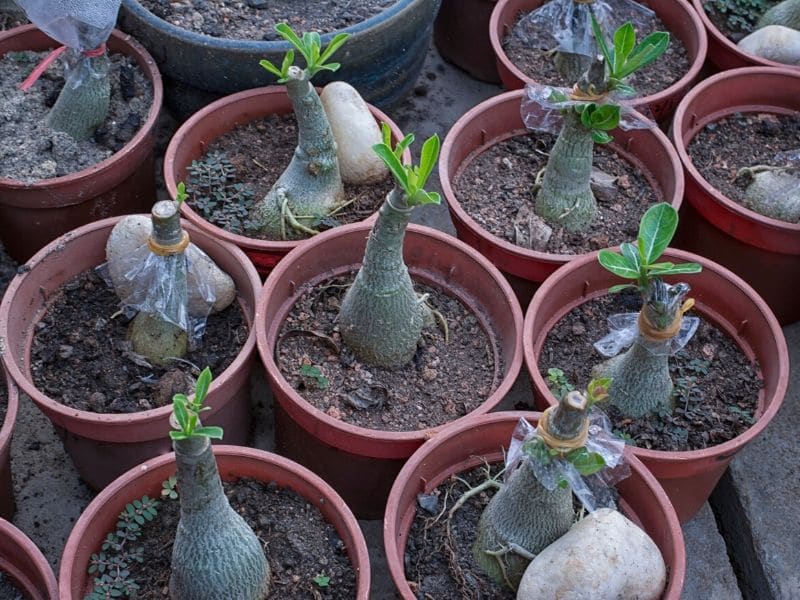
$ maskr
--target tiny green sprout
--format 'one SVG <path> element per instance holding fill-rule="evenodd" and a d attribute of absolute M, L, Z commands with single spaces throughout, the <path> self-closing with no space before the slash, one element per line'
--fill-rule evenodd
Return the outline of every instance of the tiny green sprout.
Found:
<path fill-rule="evenodd" d="M 199 417 L 201 412 L 211 409 L 202 406 L 207 395 L 212 379 L 212 375 L 210 370 L 207 366 L 200 374 L 196 382 L 194 398 L 190 401 L 185 394 L 174 394 L 173 399 L 173 413 L 179 429 L 169 432 L 170 438 L 175 441 L 201 437 L 205 437 L 222 440 L 223 432 L 222 428 L 215 426 L 204 427 L 200 425 Z"/>
<path fill-rule="evenodd" d="M 674 235 L 678 224 L 678 212 L 668 203 L 659 203 L 649 208 L 640 221 L 639 233 L 635 243 L 627 242 L 621 244 L 619 253 L 606 249 L 599 252 L 598 259 L 601 265 L 614 274 L 626 279 L 636 280 L 635 284 L 631 283 L 612 286 L 608 292 L 614 293 L 629 287 L 635 287 L 641 292 L 647 289 L 649 281 L 656 277 L 673 275 L 700 273 L 702 266 L 696 263 L 675 264 L 670 262 L 657 263 L 655 262 L 666 250 Z"/>
<path fill-rule="evenodd" d="M 321 39 L 318 32 L 306 32 L 299 36 L 285 23 L 279 23 L 275 25 L 275 30 L 303 56 L 306 62 L 306 73 L 309 80 L 318 72 L 324 70 L 334 72 L 340 68 L 340 63 L 326 63 L 351 35 L 343 32 L 335 35 L 323 52 L 321 48 Z M 284 57 L 281 67 L 279 68 L 270 61 L 265 59 L 259 63 L 263 68 L 278 77 L 278 83 L 286 83 L 289 79 L 288 75 L 289 69 L 294 64 L 295 50 L 289 50 Z"/>
<path fill-rule="evenodd" d="M 189 197 L 186 191 L 186 187 L 184 181 L 177 182 L 176 191 L 176 196 L 175 200 L 179 206 Z"/>
<path fill-rule="evenodd" d="M 178 493 L 176 489 L 177 485 L 177 478 L 174 474 L 162 482 L 161 496 L 166 499 L 174 500 L 178 498 Z"/>
<path fill-rule="evenodd" d="M 547 375 L 548 387 L 553 394 L 559 399 L 575 388 L 568 380 L 564 372 L 559 368 L 548 368 Z"/>
<path fill-rule="evenodd" d="M 305 378 L 312 380 L 319 389 L 326 389 L 329 385 L 329 380 L 323 375 L 322 371 L 319 367 L 314 365 L 305 364 L 300 367 L 299 374 Z"/>
<path fill-rule="evenodd" d="M 391 140 L 391 131 L 387 123 L 381 124 L 383 142 L 373 146 L 374 152 L 382 159 L 393 175 L 397 183 L 405 191 L 406 200 L 409 206 L 416 206 L 428 204 L 439 204 L 441 200 L 438 193 L 424 190 L 425 185 L 436 163 L 440 147 L 440 141 L 438 135 L 434 134 L 425 141 L 421 150 L 419 166 L 403 165 L 400 160 L 406 148 L 414 142 L 415 138 L 414 134 L 408 134 L 392 149 Z"/>
<path fill-rule="evenodd" d="M 319 574 L 312 579 L 312 580 L 317 586 L 322 587 L 328 587 L 330 582 L 330 577 L 323 574 Z"/>
<path fill-rule="evenodd" d="M 586 396 L 590 406 L 598 402 L 605 400 L 609 395 L 608 391 L 612 382 L 612 378 L 608 377 L 603 377 L 601 378 L 596 378 L 591 380 L 587 386 Z"/>

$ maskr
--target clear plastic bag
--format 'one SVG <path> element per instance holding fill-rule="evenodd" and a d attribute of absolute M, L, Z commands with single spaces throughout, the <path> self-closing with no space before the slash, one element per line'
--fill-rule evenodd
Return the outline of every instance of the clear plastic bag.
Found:
<path fill-rule="evenodd" d="M 538 9 L 531 12 L 516 24 L 511 32 L 529 46 L 549 51 L 553 50 L 592 57 L 599 53 L 592 32 L 590 17 L 590 6 L 602 28 L 608 36 L 626 22 L 631 22 L 638 31 L 652 29 L 651 23 L 655 15 L 653 11 L 632 0 L 595 0 L 589 4 L 575 2 L 571 0 L 550 0 Z"/>
<path fill-rule="evenodd" d="M 538 481 L 548 490 L 553 490 L 565 479 L 573 492 L 581 501 L 587 510 L 591 512 L 599 508 L 616 508 L 614 484 L 630 475 L 629 465 L 624 461 L 625 442 L 611 433 L 611 425 L 606 415 L 597 407 L 591 407 L 588 417 L 589 421 L 588 435 L 585 447 L 588 452 L 599 454 L 604 459 L 606 467 L 589 476 L 582 476 L 572 463 L 560 454 L 550 457 L 546 463 L 536 460 L 526 453 L 525 446 L 540 437 L 534 427 L 524 419 L 520 419 L 512 436 L 505 462 L 505 474 L 506 480 L 520 464 L 527 461 Z"/>
<path fill-rule="evenodd" d="M 699 318 L 690 316 L 682 317 L 681 326 L 677 335 L 665 341 L 653 341 L 648 339 L 640 334 L 638 322 L 639 313 L 621 313 L 612 315 L 607 319 L 611 333 L 594 343 L 594 348 L 602 355 L 608 357 L 615 356 L 636 342 L 643 346 L 655 356 L 669 356 L 673 355 L 683 348 L 691 340 L 699 325 Z"/>

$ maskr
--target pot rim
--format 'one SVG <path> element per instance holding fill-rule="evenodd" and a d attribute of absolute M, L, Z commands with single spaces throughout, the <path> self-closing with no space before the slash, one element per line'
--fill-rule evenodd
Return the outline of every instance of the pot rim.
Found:
<path fill-rule="evenodd" d="M 363 231 L 366 238 L 373 224 L 361 222 L 341 226 L 317 235 L 295 249 L 274 268 L 264 285 L 264 291 L 260 296 L 256 312 L 257 316 L 256 338 L 258 350 L 264 367 L 278 385 L 285 397 L 290 398 L 294 406 L 320 426 L 337 432 L 342 435 L 380 443 L 419 442 L 429 438 L 454 421 L 434 427 L 418 430 L 397 432 L 361 427 L 333 418 L 307 401 L 286 381 L 275 362 L 273 348 L 267 326 L 263 323 L 272 282 L 286 277 L 292 263 L 303 260 L 304 255 L 316 245 L 323 244 L 329 239 L 355 231 Z M 420 225 L 410 224 L 406 233 L 431 238 L 437 243 L 452 245 L 459 251 L 464 253 L 481 266 L 500 288 L 509 305 L 517 332 L 522 332 L 522 311 L 509 284 L 489 261 L 478 252 L 454 237 L 434 229 Z M 515 342 L 513 356 L 503 358 L 508 362 L 507 374 L 500 381 L 497 387 L 481 405 L 466 415 L 455 420 L 460 421 L 472 415 L 488 411 L 487 405 L 495 406 L 511 389 L 522 366 L 522 341 L 518 334 Z"/>
<path fill-rule="evenodd" d="M 687 89 L 699 75 L 707 56 L 708 44 L 707 32 L 695 11 L 686 0 L 668 0 L 682 8 L 693 29 L 698 41 L 698 50 L 697 55 L 691 63 L 688 71 L 678 80 L 666 88 L 650 95 L 638 98 L 630 103 L 635 107 L 640 107 L 662 101 L 671 95 L 679 93 L 683 89 Z M 525 74 L 509 59 L 504 49 L 500 37 L 501 26 L 500 17 L 505 13 L 507 5 L 514 0 L 499 0 L 493 10 L 490 21 L 489 29 L 491 44 L 498 61 L 524 85 L 528 83 L 535 83 L 536 81 Z"/>
<path fill-rule="evenodd" d="M 263 97 L 267 100 L 278 96 L 289 99 L 285 86 L 274 85 L 248 89 L 225 96 L 203 107 L 184 122 L 171 138 L 164 154 L 163 174 L 169 197 L 174 200 L 177 195 L 177 182 L 182 180 L 177 177 L 175 159 L 177 151 L 194 129 L 203 123 L 212 119 L 217 111 L 229 106 L 247 102 L 254 98 Z M 208 221 L 190 207 L 187 202 L 182 202 L 180 208 L 182 216 L 210 235 L 234 244 L 240 247 L 261 252 L 279 252 L 286 253 L 306 240 L 264 240 L 230 232 Z M 387 122 L 396 141 L 403 138 L 403 133 L 393 120 L 381 110 L 368 103 L 366 103 L 376 121 Z M 230 127 L 220 136 L 203 141 L 207 148 L 223 135 L 229 133 L 234 129 L 256 120 L 263 119 L 262 115 L 247 115 L 247 121 L 229 120 Z M 406 148 L 403 154 L 403 162 L 409 165 L 412 159 L 410 149 Z M 377 213 L 373 213 L 366 221 L 372 221 L 377 217 Z M 281 114 L 270 112 L 266 114 Z"/>
<path fill-rule="evenodd" d="M 18 389 L 7 369 L 0 362 L 0 376 L 4 380 L 6 392 L 6 411 L 5 420 L 0 425 L 0 455 L 4 449 L 10 446 L 19 406 L 19 396 Z"/>
<path fill-rule="evenodd" d="M 227 445 L 212 445 L 215 458 L 235 463 L 244 460 L 263 462 L 287 473 L 294 479 L 305 480 L 311 484 L 321 496 L 321 503 L 342 508 L 338 511 L 341 516 L 345 530 L 349 531 L 353 540 L 353 556 L 350 561 L 357 578 L 357 598 L 364 600 L 368 597 L 371 576 L 367 546 L 359 525 L 352 512 L 338 493 L 320 477 L 301 465 L 279 455 L 255 448 Z M 70 598 L 71 571 L 73 570 L 74 558 L 82 541 L 84 532 L 89 528 L 92 521 L 105 505 L 122 495 L 126 488 L 148 478 L 150 472 L 175 462 L 175 453 L 171 452 L 148 460 L 122 474 L 100 492 L 84 510 L 75 524 L 66 542 L 60 563 L 59 582 L 63 598 Z M 317 501 L 313 499 L 312 504 L 316 505 Z"/>
<path fill-rule="evenodd" d="M 78 422 L 90 425 L 106 425 L 125 426 L 134 428 L 141 425 L 166 419 L 173 409 L 170 405 L 133 413 L 115 414 L 98 413 L 71 408 L 52 399 L 39 390 L 34 384 L 29 373 L 23 373 L 11 355 L 12 349 L 7 348 L 2 354 L 2 362 L 7 372 L 23 391 L 40 407 L 46 407 L 47 411 L 57 414 L 66 422 Z M 8 321 L 11 308 L 24 277 L 52 254 L 63 251 L 63 245 L 88 233 L 110 228 L 127 215 L 111 217 L 82 226 L 55 239 L 39 251 L 25 264 L 28 270 L 15 276 L 9 284 L 0 306 L 0 338 L 8 342 Z M 241 350 L 231 364 L 214 379 L 214 387 L 220 387 L 233 377 L 236 372 L 243 368 L 252 355 L 255 344 L 255 314 L 250 324 L 250 330 Z M 241 249 L 222 240 L 212 240 L 218 243 L 241 263 L 247 275 L 248 284 L 252 287 L 256 301 L 260 292 L 261 282 L 253 265 Z M 207 233 L 203 232 L 187 221 L 182 221 L 182 225 L 191 233 L 198 233 L 210 237 Z M 212 412 L 225 408 L 221 406 Z"/>
<path fill-rule="evenodd" d="M 717 445 L 702 449 L 679 451 L 666 451 L 631 447 L 633 454 L 649 462 L 681 462 L 696 461 L 723 456 L 731 456 L 740 450 L 764 430 L 780 409 L 788 389 L 789 367 L 788 347 L 778 321 L 763 299 L 742 279 L 724 267 L 699 255 L 683 250 L 668 248 L 664 255 L 682 262 L 699 262 L 705 271 L 711 271 L 727 280 L 731 286 L 742 291 L 763 316 L 778 351 L 777 385 L 773 396 L 776 400 L 771 402 L 755 423 L 741 434 L 732 439 Z M 523 344 L 527 368 L 535 392 L 543 392 L 546 400 L 551 405 L 556 403 L 537 367 L 538 354 L 534 352 L 534 338 L 545 339 L 548 332 L 540 331 L 537 336 L 533 331 L 534 315 L 540 307 L 543 298 L 564 279 L 583 266 L 597 260 L 597 251 L 577 259 L 561 269 L 542 284 L 535 294 L 527 311 L 523 328 Z"/>
<path fill-rule="evenodd" d="M 762 215 L 744 207 L 721 193 L 706 180 L 693 163 L 687 149 L 690 143 L 700 129 L 693 135 L 683 129 L 689 129 L 694 115 L 689 115 L 689 109 L 704 94 L 710 94 L 715 86 L 726 87 L 731 80 L 748 79 L 755 77 L 780 78 L 789 77 L 796 80 L 800 90 L 800 69 L 789 69 L 783 64 L 782 68 L 763 66 L 744 67 L 720 72 L 700 82 L 684 96 L 676 109 L 671 130 L 675 148 L 686 173 L 702 190 L 718 204 L 722 205 L 727 211 L 747 220 L 752 221 L 769 230 L 779 230 L 788 234 L 800 234 L 800 223 L 794 224 Z M 768 112 L 769 105 L 755 106 L 751 104 L 735 104 L 739 101 L 734 98 L 730 106 L 721 111 L 717 111 L 700 119 L 703 125 L 717 121 L 738 112 L 753 112 L 753 107 L 759 112 Z M 754 83 L 748 82 L 752 89 Z M 800 110 L 800 101 L 797 109 Z"/>
<path fill-rule="evenodd" d="M 53 571 L 48 562 L 41 551 L 27 535 L 7 520 L 0 518 L 0 537 L 9 540 L 22 552 L 22 556 L 15 556 L 16 560 L 28 560 L 42 580 L 41 582 L 32 581 L 31 583 L 44 583 L 46 587 L 46 592 L 50 600 L 58 599 L 58 584 Z M 31 592 L 32 590 L 25 589 L 26 592 Z M 14 560 L 9 560 L 12 564 Z"/>
<path fill-rule="evenodd" d="M 150 12 L 137 0 L 123 0 L 123 6 L 138 18 L 165 32 L 169 35 L 185 43 L 248 52 L 285 52 L 293 48 L 289 42 L 285 41 L 248 40 L 224 37 L 220 38 L 194 32 L 174 25 Z M 340 33 L 346 33 L 354 35 L 364 32 L 392 18 L 420 0 L 396 0 L 393 5 L 381 12 L 367 19 L 343 29 L 338 29 L 321 35 L 322 44 L 326 44 L 336 35 Z"/>
<path fill-rule="evenodd" d="M 45 189 L 70 185 L 78 185 L 85 180 L 116 169 L 118 165 L 128 160 L 130 154 L 145 144 L 153 134 L 163 101 L 163 85 L 160 73 L 154 60 L 145 48 L 135 38 L 114 28 L 109 38 L 112 44 L 117 43 L 130 48 L 131 52 L 128 56 L 141 60 L 136 63 L 151 83 L 153 96 L 146 118 L 132 139 L 127 142 L 122 148 L 103 160 L 89 167 L 67 175 L 45 179 L 28 184 L 17 180 L 0 177 L 0 187 L 10 190 L 18 190 Z M 0 43 L 9 38 L 34 34 L 47 35 L 32 24 L 17 27 L 0 33 Z M 16 204 L 6 197 L 3 202 L 9 204 Z M 58 42 L 50 38 L 54 47 L 60 46 Z"/>
<path fill-rule="evenodd" d="M 439 176 L 441 187 L 449 208 L 471 232 L 507 253 L 525 259 L 529 259 L 549 265 L 560 266 L 568 263 L 579 257 L 591 253 L 571 254 L 557 254 L 527 249 L 500 238 L 479 225 L 464 209 L 458 200 L 452 185 L 452 179 L 455 173 L 451 173 L 449 160 L 458 139 L 467 125 L 484 114 L 496 110 L 498 106 L 511 101 L 520 100 L 525 93 L 524 89 L 517 89 L 496 95 L 480 103 L 461 116 L 451 128 L 442 145 L 439 167 Z M 684 193 L 684 183 L 683 170 L 672 143 L 666 135 L 658 128 L 643 130 L 650 132 L 670 157 L 672 170 L 676 189 L 670 203 L 677 211 L 680 207 Z"/>
<path fill-rule="evenodd" d="M 792 67 L 784 63 L 781 63 L 757 56 L 743 51 L 717 28 L 708 16 L 703 8 L 701 0 L 691 0 L 697 14 L 708 34 L 710 36 L 730 53 L 734 55 L 741 61 L 752 63 L 757 66 L 777 68 L 788 68 L 791 70 L 798 70 L 800 67 Z"/>
<path fill-rule="evenodd" d="M 395 522 L 390 516 L 399 515 L 400 495 L 405 487 L 410 485 L 415 473 L 441 445 L 469 429 L 508 420 L 515 422 L 523 417 L 529 420 L 537 420 L 542 413 L 530 411 L 504 411 L 477 416 L 453 423 L 430 439 L 413 454 L 404 465 L 394 482 L 388 498 L 383 528 L 384 550 L 391 577 L 395 583 L 406 581 L 403 558 L 399 556 L 396 541 L 400 533 L 395 527 Z M 678 541 L 671 557 L 674 567 L 669 574 L 665 596 L 671 589 L 682 590 L 686 574 L 686 556 L 682 530 L 676 513 L 664 490 L 653 475 L 635 455 L 627 451 L 626 458 L 633 470 L 655 494 L 660 510 L 666 518 L 666 527 Z M 463 455 L 468 457 L 468 449 Z"/>

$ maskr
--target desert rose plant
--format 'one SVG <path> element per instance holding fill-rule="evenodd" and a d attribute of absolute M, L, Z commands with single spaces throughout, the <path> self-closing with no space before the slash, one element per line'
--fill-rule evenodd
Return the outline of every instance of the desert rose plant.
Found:
<path fill-rule="evenodd" d="M 171 575 L 169 585 L 171 597 L 176 599 L 217 600 L 224 598 L 236 598 L 242 600 L 261 600 L 267 596 L 270 583 L 269 566 L 260 541 L 241 516 L 231 508 L 224 492 L 209 439 L 222 439 L 223 431 L 218 427 L 203 427 L 200 422 L 200 415 L 205 409 L 203 403 L 213 379 L 207 367 L 198 378 L 194 396 L 191 400 L 181 393 L 173 397 L 173 413 L 175 430 L 169 432 L 175 449 L 180 505 L 180 519 L 173 547 Z"/>
<path fill-rule="evenodd" d="M 387 165 L 395 180 L 395 186 L 385 199 L 368 239 L 363 262 L 342 303 L 339 318 L 342 338 L 360 359 L 372 365 L 389 368 L 401 367 L 412 359 L 424 325 L 433 321 L 432 312 L 425 303 L 425 297 L 416 293 L 403 258 L 403 242 L 407 224 L 415 206 L 441 202 L 438 193 L 425 191 L 424 187 L 436 163 L 439 151 L 439 137 L 435 135 L 427 139 L 423 145 L 418 166 L 403 165 L 400 158 L 405 149 L 415 140 L 410 133 L 392 149 L 390 128 L 383 124 L 383 143 L 374 146 L 375 151 Z"/>
<path fill-rule="evenodd" d="M 598 256 L 600 264 L 611 272 L 632 282 L 611 287 L 611 293 L 632 287 L 641 293 L 643 304 L 639 314 L 617 315 L 610 319 L 614 331 L 594 345 L 601 353 L 612 357 L 594 368 L 593 377 L 611 377 L 608 401 L 619 408 L 624 415 L 636 418 L 657 411 L 672 411 L 673 383 L 669 372 L 668 357 L 683 346 L 690 339 L 697 327 L 697 318 L 683 316 L 695 304 L 692 299 L 684 300 L 690 288 L 684 283 L 669 285 L 662 280 L 663 276 L 699 273 L 702 267 L 696 263 L 656 262 L 667 248 L 677 228 L 678 212 L 669 204 L 661 203 L 651 207 L 641 219 L 638 237 L 634 243 L 622 243 L 619 253 L 609 250 L 601 250 Z M 629 344 L 630 348 L 622 354 L 616 353 Z"/>

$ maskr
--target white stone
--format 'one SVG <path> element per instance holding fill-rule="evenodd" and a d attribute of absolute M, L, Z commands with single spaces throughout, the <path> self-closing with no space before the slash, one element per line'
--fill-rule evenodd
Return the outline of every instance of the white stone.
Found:
<path fill-rule="evenodd" d="M 337 145 L 337 152 L 342 180 L 346 183 L 356 184 L 377 182 L 386 177 L 388 170 L 382 161 L 372 150 L 372 146 L 382 141 L 381 130 L 365 102 L 354 88 L 345 82 L 332 82 L 325 87 L 321 95 L 321 100 L 331 126 L 332 132 Z"/>
<path fill-rule="evenodd" d="M 122 218 L 113 228 L 106 245 L 106 255 L 108 263 L 108 271 L 118 296 L 122 299 L 130 295 L 134 282 L 127 280 L 124 275 L 129 268 L 130 258 L 136 250 L 146 243 L 151 231 L 150 217 L 142 215 L 130 215 Z M 189 296 L 189 315 L 206 315 L 206 303 L 198 290 L 198 281 L 208 282 L 214 292 L 216 300 L 212 307 L 212 312 L 219 312 L 232 303 L 236 296 L 235 284 L 230 276 L 217 266 L 212 259 L 202 252 L 198 252 L 193 260 L 187 283 Z"/>
<path fill-rule="evenodd" d="M 766 59 L 790 65 L 800 65 L 800 31 L 779 25 L 770 25 L 755 31 L 740 40 L 738 46 L 740 50 Z"/>
<path fill-rule="evenodd" d="M 598 509 L 571 527 L 570 531 L 542 551 L 528 566 L 518 587 L 517 600 L 547 600 L 556 598 L 566 600 L 656 600 L 660 597 L 666 584 L 666 567 L 657 546 L 647 534 L 620 513 L 611 509 Z"/>

